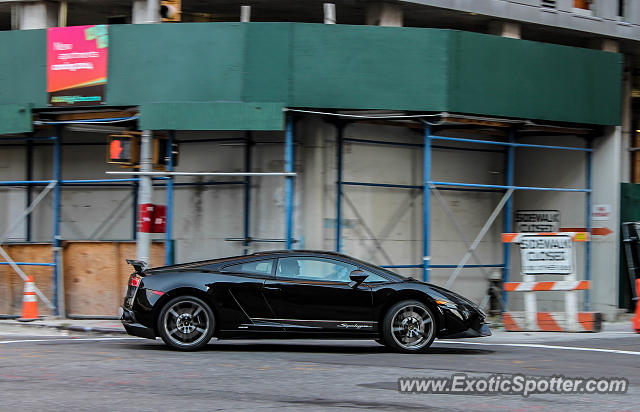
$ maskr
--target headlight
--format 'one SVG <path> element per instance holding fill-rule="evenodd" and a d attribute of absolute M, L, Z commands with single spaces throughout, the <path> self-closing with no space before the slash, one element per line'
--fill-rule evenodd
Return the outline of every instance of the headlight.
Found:
<path fill-rule="evenodd" d="M 440 299 L 436 299 L 435 302 L 439 305 L 449 308 L 457 309 L 458 307 L 456 304 L 450 301 Z"/>

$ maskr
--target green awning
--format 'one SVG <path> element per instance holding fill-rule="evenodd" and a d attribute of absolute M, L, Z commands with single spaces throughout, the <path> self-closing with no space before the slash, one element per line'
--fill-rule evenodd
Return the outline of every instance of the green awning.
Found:
<path fill-rule="evenodd" d="M 284 130 L 284 125 L 283 103 L 255 103 L 227 102 L 179 103 L 172 102 L 170 103 L 144 103 L 140 105 L 140 128 L 144 130 Z"/>
<path fill-rule="evenodd" d="M 33 131 L 33 126 L 31 108 L 23 105 L 11 104 L 4 105 L 0 105 L 0 134 L 6 134 L 25 133 Z"/>

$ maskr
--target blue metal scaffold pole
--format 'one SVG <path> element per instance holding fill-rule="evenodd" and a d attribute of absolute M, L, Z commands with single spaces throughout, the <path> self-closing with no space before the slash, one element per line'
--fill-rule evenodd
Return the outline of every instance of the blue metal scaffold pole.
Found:
<path fill-rule="evenodd" d="M 431 127 L 427 123 L 424 130 L 424 150 L 423 173 L 423 280 L 428 283 L 429 279 L 429 271 L 430 257 L 429 253 L 430 229 L 429 221 L 430 217 L 430 190 L 429 186 L 431 178 L 431 145 L 432 141 L 431 134 Z"/>
<path fill-rule="evenodd" d="M 249 251 L 250 242 L 251 202 L 251 176 L 245 176 L 244 183 L 244 194 L 243 239 L 244 237 L 243 246 L 243 253 L 246 255 Z M 249 130 L 246 134 L 244 157 L 244 168 L 247 173 L 251 172 L 252 165 L 251 164 L 251 158 L 253 143 L 252 135 Z"/>
<path fill-rule="evenodd" d="M 515 146 L 513 145 L 515 142 L 515 132 L 513 129 L 509 131 L 509 143 L 512 143 L 507 149 L 506 180 L 506 186 L 510 187 L 514 187 L 514 182 Z M 511 233 L 513 230 L 513 196 L 510 196 L 505 205 L 504 226 L 504 233 Z M 510 262 L 510 249 L 511 245 L 508 243 L 504 243 L 503 248 L 503 265 L 502 282 L 508 282 L 509 278 Z M 506 310 L 507 296 L 507 292 L 503 290 L 502 294 L 503 310 Z"/>
<path fill-rule="evenodd" d="M 285 182 L 285 208 L 286 244 L 286 249 L 292 249 L 293 239 L 293 204 L 294 200 L 293 196 L 294 184 L 293 176 L 287 176 Z M 285 172 L 293 172 L 294 167 L 293 136 L 293 119 L 291 115 L 288 115 L 286 121 L 285 144 Z"/>
<path fill-rule="evenodd" d="M 592 163 L 593 153 L 591 136 L 587 138 L 587 148 L 591 150 L 586 152 L 586 188 L 590 190 L 585 193 L 585 209 L 586 231 L 590 234 L 585 245 L 585 280 L 589 281 L 591 278 L 591 247 L 592 245 L 591 240 L 592 222 L 591 218 L 592 208 Z M 588 288 L 585 292 L 585 311 L 589 311 L 591 306 L 590 303 L 590 291 Z"/>
<path fill-rule="evenodd" d="M 174 264 L 173 232 L 173 199 L 174 195 L 173 191 L 174 179 L 171 175 L 165 182 L 166 186 L 166 217 L 165 240 L 165 264 L 170 265 Z M 175 130 L 170 130 L 168 134 L 168 138 L 166 142 L 166 170 L 170 172 L 174 170 L 173 159 L 173 145 L 175 138 Z"/>
<path fill-rule="evenodd" d="M 60 224 L 61 192 L 61 149 L 62 127 L 57 125 L 56 130 L 56 137 L 53 148 L 53 178 L 55 185 L 53 192 L 53 214 L 52 218 L 53 224 L 53 237 L 52 241 L 53 245 L 53 261 L 54 265 L 53 282 L 53 316 L 60 316 L 59 293 L 59 285 L 62 283 L 60 278 L 61 272 L 61 247 Z"/>
<path fill-rule="evenodd" d="M 336 147 L 337 151 L 336 180 L 336 252 L 340 253 L 342 250 L 342 190 L 343 168 L 343 152 L 344 124 L 340 122 L 337 126 L 337 132 Z"/>

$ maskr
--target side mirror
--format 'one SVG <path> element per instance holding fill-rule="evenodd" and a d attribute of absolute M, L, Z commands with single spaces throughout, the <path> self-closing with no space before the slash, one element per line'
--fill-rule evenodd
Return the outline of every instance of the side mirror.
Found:
<path fill-rule="evenodd" d="M 355 289 L 356 288 L 365 281 L 368 276 L 364 271 L 356 269 L 350 273 L 350 278 L 352 282 L 350 283 L 350 287 L 354 288 Z"/>

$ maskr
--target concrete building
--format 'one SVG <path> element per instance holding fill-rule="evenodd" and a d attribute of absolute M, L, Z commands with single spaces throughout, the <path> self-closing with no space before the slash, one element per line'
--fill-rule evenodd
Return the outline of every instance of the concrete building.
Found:
<path fill-rule="evenodd" d="M 160 22 L 157 1 L 0 1 L 0 52 L 5 63 L 0 67 L 0 166 L 0 232 L 5 232 L 55 174 L 55 148 L 61 149 L 61 179 L 71 181 L 60 185 L 60 198 L 48 195 L 28 219 L 11 229 L 10 242 L 51 242 L 59 222 L 58 242 L 133 240 L 136 236 L 137 182 L 76 182 L 112 178 L 104 172 L 123 170 L 104 161 L 108 134 L 148 130 L 159 136 L 171 136 L 180 146 L 176 172 L 297 172 L 296 177 L 175 177 L 167 260 L 181 262 L 285 247 L 337 250 L 437 284 L 444 284 L 456 273 L 452 289 L 481 302 L 493 273 L 512 281 L 520 280 L 518 249 L 501 244 L 501 233 L 512 230 L 515 210 L 558 210 L 561 228 L 608 228 L 586 245 L 577 246 L 577 277 L 593 280 L 593 290 L 581 297 L 582 305 L 611 317 L 629 303 L 627 276 L 620 269 L 620 228 L 622 200 L 640 175 L 629 151 L 635 144 L 636 113 L 634 107 L 640 34 L 640 6 L 633 1 L 529 0 L 456 1 L 434 0 L 386 2 L 355 1 L 315 2 L 253 1 L 249 10 L 242 1 L 181 1 L 181 22 Z M 99 106 L 52 107 L 46 87 L 46 27 L 109 24 L 109 64 L 105 97 Z M 74 284 L 110 288 L 96 273 L 69 275 L 58 262 L 59 291 L 67 289 L 67 307 L 78 296 L 68 293 Z M 0 312 L 15 311 L 20 297 L 15 285 L 0 290 L 8 303 Z M 486 225 L 475 255 L 460 272 L 456 269 L 471 243 Z M 167 204 L 166 181 L 156 180 L 152 203 Z M 550 310 L 562 308 L 562 296 L 549 292 L 541 302 Z M 478 143 L 468 139 L 527 145 L 559 146 L 564 149 Z M 607 216 L 591 221 L 593 206 L 603 206 Z M 293 139 L 293 159 L 286 159 L 286 135 Z M 509 299 L 510 309 L 522 305 L 517 294 Z M 81 119 L 116 119 L 105 125 Z M 51 276 L 51 268 L 43 267 L 43 279 Z M 8 269 L 3 274 L 8 285 L 13 275 Z M 56 141 L 20 139 L 58 137 Z M 563 190 L 529 190 L 524 188 L 554 188 Z M 495 210 L 495 222 L 485 225 Z"/>

